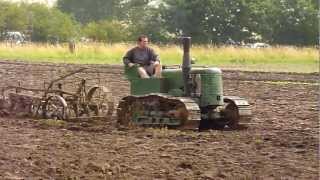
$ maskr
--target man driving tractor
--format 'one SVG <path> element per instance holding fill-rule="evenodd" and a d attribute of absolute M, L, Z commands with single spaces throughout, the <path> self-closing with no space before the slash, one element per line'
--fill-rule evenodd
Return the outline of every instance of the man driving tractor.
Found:
<path fill-rule="evenodd" d="M 137 46 L 128 51 L 123 58 L 123 63 L 130 68 L 136 66 L 134 65 L 138 65 L 138 72 L 141 78 L 160 77 L 161 77 L 161 72 L 162 68 L 160 62 L 159 57 L 154 51 L 152 48 L 148 47 L 148 37 L 144 35 L 140 35 L 138 39 Z"/>

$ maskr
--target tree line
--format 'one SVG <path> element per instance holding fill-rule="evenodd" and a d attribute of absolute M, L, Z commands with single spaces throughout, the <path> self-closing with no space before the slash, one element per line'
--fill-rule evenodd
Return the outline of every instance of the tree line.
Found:
<path fill-rule="evenodd" d="M 318 0 L 266 0 L 262 1 L 252 0 L 140 0 L 58 0 L 55 7 L 50 8 L 40 4 L 12 3 L 0 0 L 0 32 L 19 31 L 29 35 L 31 40 L 44 42 L 52 40 L 67 41 L 84 37 L 97 41 L 111 43 L 129 41 L 134 41 L 139 34 L 148 35 L 153 42 L 162 43 L 171 42 L 178 37 L 183 35 L 192 36 L 193 42 L 201 44 L 220 44 L 228 42 L 238 43 L 243 42 L 266 42 L 272 44 L 307 45 L 316 45 L 318 41 L 318 13 L 319 5 Z"/>

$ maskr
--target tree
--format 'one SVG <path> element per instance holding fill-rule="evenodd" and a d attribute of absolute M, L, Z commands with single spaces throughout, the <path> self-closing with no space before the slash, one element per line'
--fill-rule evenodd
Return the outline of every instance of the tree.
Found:
<path fill-rule="evenodd" d="M 32 40 L 37 41 L 48 41 L 52 40 L 57 41 L 67 41 L 71 38 L 77 36 L 78 29 L 78 25 L 69 15 L 65 14 L 60 11 L 56 9 L 52 9 L 40 4 L 33 4 L 28 7 L 28 11 L 31 12 L 31 16 L 32 36 Z"/>
<path fill-rule="evenodd" d="M 129 40 L 135 41 L 139 35 L 143 34 L 148 36 L 152 41 L 157 42 L 167 42 L 170 37 L 165 25 L 165 22 L 161 14 L 160 10 L 157 6 L 158 1 L 150 0 L 128 0 L 123 2 L 121 7 L 120 12 L 122 12 L 119 16 L 120 19 L 128 25 Z"/>
<path fill-rule="evenodd" d="M 88 23 L 84 28 L 84 35 L 96 41 L 100 41 L 112 43 L 117 42 L 126 41 L 127 39 L 127 35 L 126 26 L 122 23 L 119 21 L 112 20 L 114 21 L 102 20 L 104 21 L 94 22 Z"/>
<path fill-rule="evenodd" d="M 247 38 L 251 36 L 251 30 L 249 25 L 247 9 L 248 9 L 244 0 L 196 0 L 192 1 L 184 0 L 166 0 L 162 5 L 162 12 L 170 32 L 175 33 L 177 36 L 184 35 L 192 36 L 194 42 L 201 43 L 217 42 L 216 43 L 224 42 L 230 38 L 239 41 Z"/>
<path fill-rule="evenodd" d="M 162 4 L 162 13 L 169 31 L 179 36 L 184 35 L 192 36 L 194 41 L 200 43 L 207 43 L 211 41 L 218 43 L 223 42 L 230 38 L 237 41 L 248 41 L 254 35 L 261 35 L 264 41 L 279 44 L 299 44 L 303 45 L 312 44 L 316 44 L 317 34 L 317 7 L 319 6 L 315 0 L 266 0 L 262 1 L 250 0 L 195 0 L 191 1 L 185 0 L 164 0 Z"/>
<path fill-rule="evenodd" d="M 251 2 L 250 7 L 252 8 L 251 15 L 250 14 L 252 20 L 253 18 L 256 31 L 257 32 L 262 35 L 264 39 L 272 43 L 279 44 L 286 44 L 305 45 L 316 44 L 317 35 L 318 31 L 317 22 L 317 5 L 314 1 L 310 0 L 264 0 L 266 1 Z"/>
<path fill-rule="evenodd" d="M 229 40 L 233 40 L 237 42 L 246 41 L 251 41 L 254 37 L 261 37 L 260 40 L 275 44 L 313 45 L 317 44 L 318 29 L 318 19 L 317 14 L 319 7 L 318 0 L 266 0 L 262 1 L 252 0 L 142 0 L 58 0 L 57 4 L 57 8 L 49 8 L 43 5 L 38 4 L 12 3 L 0 0 L 0 33 L 8 31 L 15 31 L 32 32 L 32 39 L 38 41 L 47 41 L 52 38 L 65 41 L 76 36 L 80 33 L 79 22 L 84 27 L 86 35 L 100 41 L 113 42 L 136 40 L 137 36 L 141 34 L 148 35 L 153 42 L 168 42 L 173 38 L 183 35 L 192 36 L 195 43 L 224 43 Z"/>
<path fill-rule="evenodd" d="M 28 22 L 28 20 L 26 16 L 26 10 L 19 5 L 1 1 L 0 4 L 0 30 L 1 32 L 10 31 L 22 31 L 26 29 Z"/>
<path fill-rule="evenodd" d="M 106 20 L 104 19 L 110 20 L 115 19 L 120 6 L 121 1 L 117 0 L 58 0 L 57 3 L 57 8 L 61 10 L 63 12 L 67 13 L 71 15 L 79 22 L 83 24 L 86 24 L 93 21 Z"/>

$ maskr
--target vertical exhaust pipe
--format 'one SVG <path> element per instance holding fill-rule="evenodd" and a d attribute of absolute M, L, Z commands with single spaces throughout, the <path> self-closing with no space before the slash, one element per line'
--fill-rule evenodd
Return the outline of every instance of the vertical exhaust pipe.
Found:
<path fill-rule="evenodd" d="M 184 92 L 185 96 L 191 96 L 191 87 L 192 83 L 190 77 L 191 66 L 190 51 L 191 41 L 191 37 L 182 37 L 183 51 L 183 57 L 182 70 L 184 85 Z"/>

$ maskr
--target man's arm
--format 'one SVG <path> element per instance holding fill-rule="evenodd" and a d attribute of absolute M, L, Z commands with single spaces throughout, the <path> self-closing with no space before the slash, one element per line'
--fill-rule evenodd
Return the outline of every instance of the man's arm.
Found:
<path fill-rule="evenodd" d="M 124 64 L 129 66 L 129 64 L 133 64 L 132 63 L 133 49 L 132 49 L 128 51 L 123 58 L 123 62 Z"/>
<path fill-rule="evenodd" d="M 155 51 L 154 50 L 150 48 L 150 58 L 151 56 L 150 61 L 152 64 L 156 63 L 160 64 L 160 62 L 159 55 L 155 53 Z"/>

